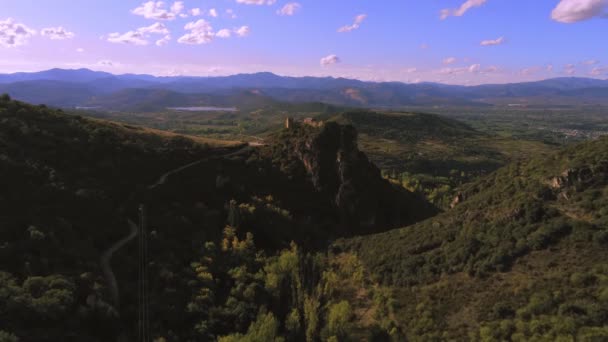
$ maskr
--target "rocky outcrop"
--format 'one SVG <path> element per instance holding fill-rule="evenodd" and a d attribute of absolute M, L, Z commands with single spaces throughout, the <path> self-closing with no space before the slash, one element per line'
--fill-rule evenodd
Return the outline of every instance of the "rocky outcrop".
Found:
<path fill-rule="evenodd" d="M 608 161 L 601 161 L 594 165 L 576 168 L 570 168 L 562 172 L 561 175 L 551 178 L 549 182 L 550 187 L 555 190 L 562 190 L 568 187 L 577 186 L 589 186 L 596 182 L 604 182 L 608 181 Z"/>
<path fill-rule="evenodd" d="M 464 194 L 462 192 L 458 192 L 458 193 L 453 199 L 450 205 L 451 210 L 452 209 L 454 208 L 465 200 Z"/>
<path fill-rule="evenodd" d="M 436 213 L 436 209 L 425 201 L 412 193 L 392 185 L 382 177 L 380 171 L 357 146 L 357 132 L 353 126 L 329 122 L 319 129 L 305 128 L 301 134 L 295 134 L 300 139 L 291 139 L 293 155 L 301 162 L 316 190 L 330 197 L 338 212 L 342 226 L 349 231 L 373 231 L 382 228 L 403 226 L 428 217 Z"/>

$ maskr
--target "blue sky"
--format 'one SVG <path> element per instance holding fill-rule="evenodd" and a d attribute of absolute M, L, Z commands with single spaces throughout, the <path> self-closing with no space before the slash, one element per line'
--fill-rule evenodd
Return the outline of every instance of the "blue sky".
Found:
<path fill-rule="evenodd" d="M 608 18 L 608 0 L 191 0 L 177 1 L 86 0 L 3 0 L 0 18 L 0 72 L 32 71 L 53 68 L 88 68 L 116 73 L 134 72 L 161 75 L 223 75 L 245 72 L 269 71 L 284 75 L 342 76 L 367 80 L 412 82 L 429 81 L 458 84 L 502 83 L 568 76 L 608 78 Z"/>

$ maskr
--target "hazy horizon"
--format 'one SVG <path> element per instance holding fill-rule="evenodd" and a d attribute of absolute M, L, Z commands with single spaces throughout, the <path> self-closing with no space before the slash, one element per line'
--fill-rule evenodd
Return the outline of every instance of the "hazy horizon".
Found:
<path fill-rule="evenodd" d="M 11 75 L 24 73 L 28 74 L 39 73 L 53 70 L 72 71 L 76 71 L 85 70 L 93 72 L 106 73 L 116 76 L 124 76 L 128 75 L 141 76 L 150 76 L 160 78 L 182 77 L 203 78 L 216 78 L 229 77 L 243 75 L 271 74 L 278 77 L 285 77 L 304 78 L 309 77 L 322 78 L 345 79 L 365 82 L 378 83 L 393 83 L 416 84 L 431 83 L 448 85 L 463 86 L 491 85 L 496 84 L 509 84 L 545 81 L 555 79 L 593 79 L 603 81 L 608 81 L 608 78 L 591 77 L 583 76 L 562 76 L 558 75 L 551 77 L 528 81 L 516 81 L 499 83 L 501 82 L 492 83 L 468 84 L 448 83 L 428 81 L 411 82 L 403 81 L 386 81 L 366 80 L 362 79 L 328 75 L 324 76 L 320 76 L 304 75 L 296 76 L 279 74 L 274 72 L 268 71 L 243 72 L 223 75 L 190 75 L 186 74 L 180 75 L 158 75 L 147 73 L 114 72 L 88 68 L 52 68 L 33 71 L 18 71 L 7 73 L 0 73 L 0 75 Z"/>

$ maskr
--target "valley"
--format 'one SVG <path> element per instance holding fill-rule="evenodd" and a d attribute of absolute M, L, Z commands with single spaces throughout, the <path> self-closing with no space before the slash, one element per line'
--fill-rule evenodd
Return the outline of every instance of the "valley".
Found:
<path fill-rule="evenodd" d="M 0 20 L 0 342 L 608 342 L 608 57 L 606 47 L 608 0 L 429 0 L 335 1 L 263 0 L 77 0 L 43 1 L 2 1 Z"/>
<path fill-rule="evenodd" d="M 74 340 L 103 341 L 136 338 L 135 324 L 140 314 L 138 268 L 138 207 L 146 206 L 149 334 L 160 341 L 337 340 L 401 341 L 566 339 L 599 340 L 605 337 L 606 267 L 606 148 L 604 108 L 551 108 L 449 107 L 359 108 L 317 103 L 283 102 L 243 89 L 231 95 L 187 95 L 201 102 L 183 108 L 182 95 L 158 90 L 126 90 L 116 99 L 99 100 L 88 108 L 62 109 L 16 101 L 5 95 L 0 98 L 0 168 L 3 192 L 0 196 L 0 313 L 2 333 L 18 336 L 23 340 L 54 341 L 67 335 Z"/>

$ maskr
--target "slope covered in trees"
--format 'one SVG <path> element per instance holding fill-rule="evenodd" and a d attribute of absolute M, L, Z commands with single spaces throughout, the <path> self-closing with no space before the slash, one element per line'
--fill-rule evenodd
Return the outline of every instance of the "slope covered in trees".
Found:
<path fill-rule="evenodd" d="M 516 161 L 461 188 L 453 209 L 434 216 L 438 211 L 417 195 L 389 183 L 359 149 L 354 126 L 330 122 L 318 126 L 296 125 L 267 137 L 266 146 L 218 145 L 213 141 L 168 134 L 127 125 L 89 119 L 15 101 L 0 97 L 0 288 L 0 338 L 11 341 L 106 340 L 134 339 L 137 319 L 137 245 L 129 244 L 114 254 L 112 265 L 121 292 L 117 303 L 99 264 L 102 253 L 129 233 L 127 219 L 135 220 L 138 204 L 147 206 L 149 256 L 150 330 L 153 338 L 170 341 L 328 341 L 357 340 L 390 341 L 419 340 L 565 340 L 600 341 L 607 338 L 608 306 L 608 211 L 608 138 L 590 141 L 548 156 Z M 469 127 L 448 121 L 438 134 L 445 139 L 459 139 L 471 133 Z M 359 122 L 377 117 L 350 118 Z"/>
<path fill-rule="evenodd" d="M 382 231 L 432 216 L 436 210 L 424 200 L 383 180 L 379 172 L 357 148 L 354 128 L 333 124 L 322 128 L 304 127 L 281 131 L 260 149 L 170 134 L 112 122 L 88 119 L 40 106 L 32 106 L 3 96 L 0 100 L 0 225 L 0 336 L 23 341 L 53 341 L 66 339 L 96 341 L 134 338 L 137 318 L 137 245 L 128 243 L 114 254 L 111 263 L 120 290 L 118 301 L 114 301 L 110 284 L 99 263 L 103 253 L 129 233 L 128 220 L 136 221 L 138 205 L 145 204 L 148 211 L 151 330 L 154 337 L 178 341 L 222 338 L 228 341 L 251 337 L 266 340 L 265 331 L 292 340 L 327 338 L 346 335 L 356 310 L 331 295 L 339 286 L 336 274 L 326 273 L 343 265 L 320 251 L 335 237 Z M 339 274 L 350 275 L 353 261 L 343 260 L 349 269 Z M 354 210 L 361 215 L 353 219 L 350 215 Z"/>
<path fill-rule="evenodd" d="M 555 340 L 559 339 L 602 340 L 608 337 L 605 327 L 608 317 L 606 292 L 608 288 L 607 240 L 608 228 L 608 139 L 604 138 L 573 146 L 559 153 L 527 162 L 514 163 L 464 188 L 452 210 L 413 226 L 380 234 L 338 241 L 334 248 L 352 252 L 359 256 L 375 280 L 392 287 L 400 316 L 400 324 L 412 338 L 437 339 L 474 337 L 486 340 Z"/>
<path fill-rule="evenodd" d="M 71 336 L 89 340 L 107 339 L 115 328 L 107 329 L 116 316 L 116 309 L 109 304 L 106 283 L 99 268 L 99 257 L 102 251 L 127 232 L 126 218 L 135 212 L 129 201 L 138 188 L 149 183 L 162 172 L 212 154 L 211 141 L 202 139 L 195 141 L 181 136 L 151 131 L 140 128 L 86 119 L 41 106 L 33 106 L 11 100 L 6 96 L 1 96 L 0 101 L 0 257 L 1 282 L 0 299 L 1 330 L 8 330 L 25 340 L 56 340 Z"/>

